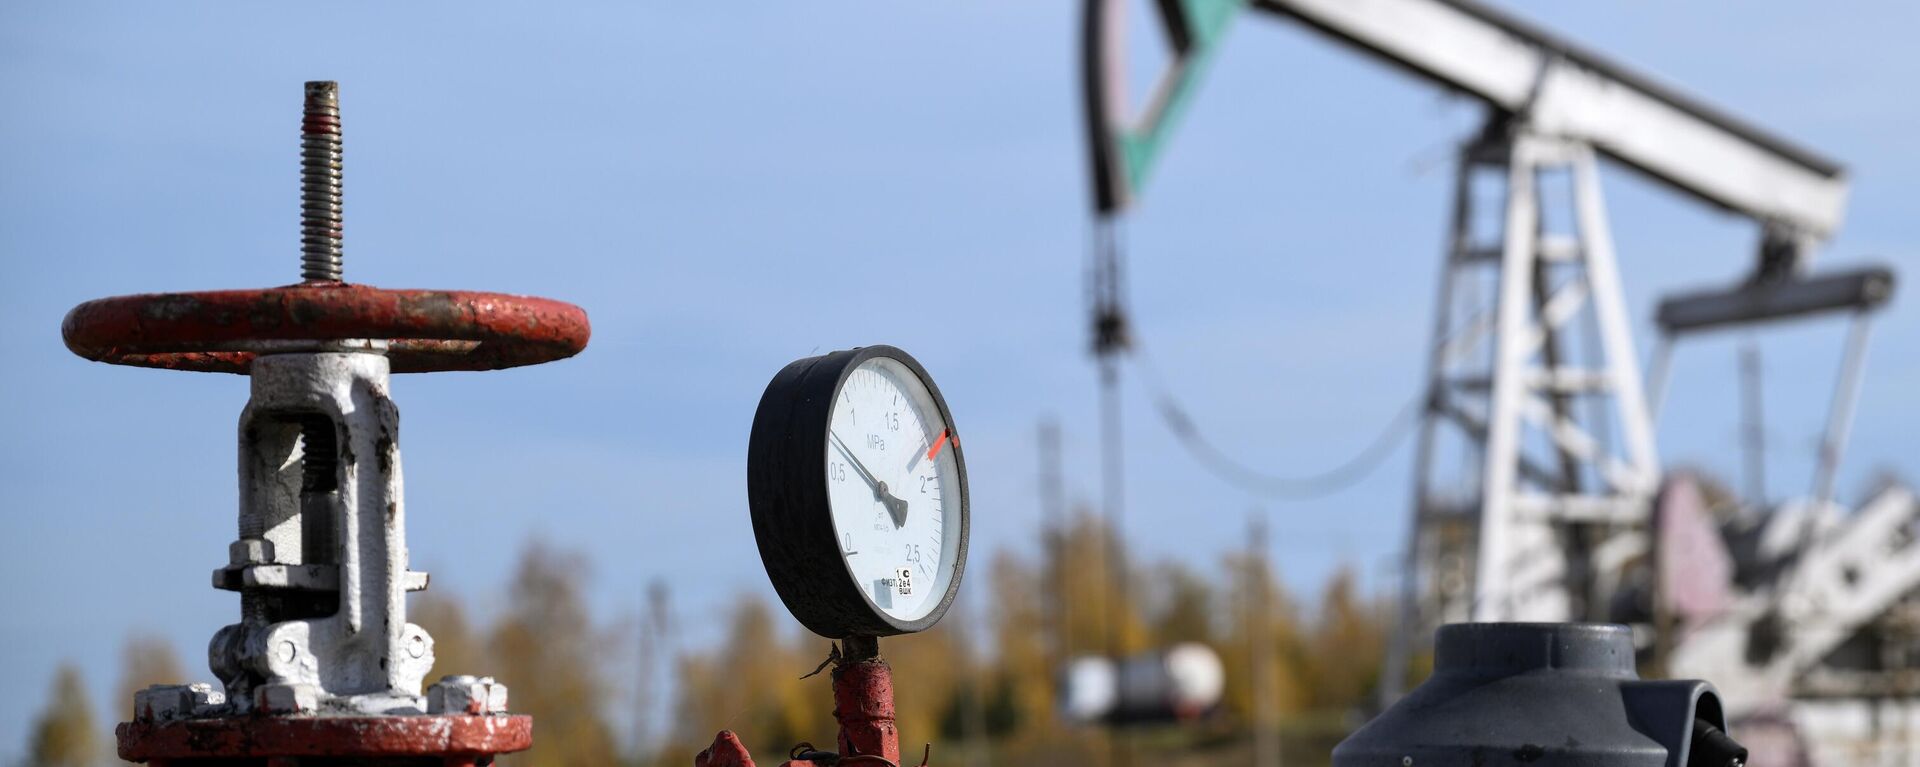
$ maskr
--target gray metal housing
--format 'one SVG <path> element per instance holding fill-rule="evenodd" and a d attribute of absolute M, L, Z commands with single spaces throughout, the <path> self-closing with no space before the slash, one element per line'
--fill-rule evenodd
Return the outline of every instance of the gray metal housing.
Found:
<path fill-rule="evenodd" d="M 1337 746 L 1333 752 L 1334 767 L 1454 767 L 1505 765 L 1607 767 L 1686 767 L 1696 718 L 1724 731 L 1726 723 L 1717 693 L 1709 682 L 1694 680 L 1647 681 L 1637 678 L 1631 630 L 1621 625 L 1562 623 L 1472 623 L 1443 625 L 1436 633 L 1435 671 L 1427 681 Z"/>

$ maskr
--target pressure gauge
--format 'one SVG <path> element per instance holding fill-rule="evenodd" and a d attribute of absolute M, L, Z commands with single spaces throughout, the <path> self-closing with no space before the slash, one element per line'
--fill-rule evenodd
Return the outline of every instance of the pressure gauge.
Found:
<path fill-rule="evenodd" d="M 759 552 L 773 585 L 792 614 L 810 630 L 825 637 L 882 636 L 921 631 L 933 625 L 949 607 L 960 582 L 967 554 L 968 495 L 962 450 L 945 401 L 925 370 L 906 352 L 890 346 L 869 346 L 794 361 L 774 376 L 759 404 L 750 439 L 748 466 L 749 503 Z"/>

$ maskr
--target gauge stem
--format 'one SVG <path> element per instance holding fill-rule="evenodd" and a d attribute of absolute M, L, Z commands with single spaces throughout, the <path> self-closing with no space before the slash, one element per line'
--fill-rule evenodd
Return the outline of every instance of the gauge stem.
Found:
<path fill-rule="evenodd" d="M 842 662 L 849 662 L 873 659 L 879 657 L 877 637 L 866 635 L 853 635 L 841 639 Z"/>

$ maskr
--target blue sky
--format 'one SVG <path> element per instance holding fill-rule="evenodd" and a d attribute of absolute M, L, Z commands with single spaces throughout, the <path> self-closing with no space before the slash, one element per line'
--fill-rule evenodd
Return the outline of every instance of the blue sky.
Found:
<path fill-rule="evenodd" d="M 572 300 L 591 312 L 596 336 L 577 360 L 505 373 L 399 377 L 412 551 L 435 585 L 484 605 L 527 535 L 579 550 L 594 563 L 593 599 L 609 617 L 637 611 L 648 579 L 672 583 L 681 624 L 696 636 L 741 591 L 772 595 L 756 559 L 745 508 L 743 455 L 758 393 L 784 362 L 815 352 L 885 341 L 911 350 L 937 377 L 968 440 L 977 551 L 1032 544 L 1037 523 L 1034 424 L 1046 415 L 1064 422 L 1071 494 L 1095 493 L 1093 372 L 1085 353 L 1081 275 L 1089 236 L 1074 75 L 1075 4 L 1062 0 L 969 2 L 468 4 L 8 3 L 0 11 L 0 399 L 11 407 L 0 455 L 1 614 L 0 697 L 0 760 L 16 752 L 55 663 L 75 660 L 104 697 L 129 630 L 161 631 L 190 659 L 237 611 L 237 598 L 206 586 L 235 531 L 234 426 L 247 392 L 244 378 L 101 367 L 64 351 L 57 323 L 72 304 L 110 294 L 284 284 L 297 279 L 296 137 L 301 80 L 339 79 L 347 132 L 347 279 L 387 286 L 510 290 Z M 1132 292 L 1140 335 L 1215 439 L 1251 463 L 1307 471 L 1342 460 L 1392 417 L 1417 387 L 1448 193 L 1447 147 L 1477 123 L 1478 109 L 1283 22 L 1256 17 L 1236 27 L 1130 227 Z M 1820 257 L 1827 266 L 1881 259 L 1920 279 L 1920 133 L 1920 57 L 1909 41 L 1920 15 L 1911 4 L 1531 3 L 1513 9 L 1847 163 L 1854 181 L 1847 225 Z M 1612 167 L 1604 185 L 1643 355 L 1653 301 L 1668 290 L 1733 279 L 1748 266 L 1754 228 Z M 1148 555 L 1208 563 L 1239 540 L 1250 498 L 1213 480 L 1178 449 L 1137 392 L 1129 404 L 1130 529 Z M 1410 458 L 1403 447 L 1368 482 L 1326 500 L 1274 505 L 1274 552 L 1295 590 L 1308 592 L 1343 562 L 1383 585 L 1405 526 Z M 1920 478 L 1920 317 L 1911 284 L 1879 323 L 1841 492 L 1849 501 L 1878 469 Z M 1804 493 L 1844 327 L 1827 320 L 1764 335 L 1775 495 Z M 1659 436 L 1664 460 L 1736 472 L 1735 336 L 1683 348 Z M 95 699 L 113 717 L 130 704 Z"/>

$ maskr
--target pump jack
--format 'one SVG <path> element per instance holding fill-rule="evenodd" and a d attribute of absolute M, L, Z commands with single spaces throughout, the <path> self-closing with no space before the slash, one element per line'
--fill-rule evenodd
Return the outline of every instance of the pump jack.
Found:
<path fill-rule="evenodd" d="M 1094 285 L 1119 261 L 1105 254 L 1116 223 L 1134 203 L 1230 26 L 1245 9 L 1291 19 L 1356 50 L 1484 104 L 1486 127 L 1459 148 L 1454 206 L 1429 353 L 1398 625 L 1382 678 L 1382 703 L 1398 697 L 1417 638 L 1444 622 L 1614 620 L 1624 577 L 1656 544 L 1650 510 L 1661 483 L 1652 412 L 1633 348 L 1597 173 L 1601 156 L 1757 225 L 1759 241 L 1751 271 L 1733 287 L 1671 299 L 1661 307 L 1661 324 L 1668 341 L 1695 330 L 1843 311 L 1856 316 L 1855 348 L 1864 343 L 1865 317 L 1891 296 L 1892 274 L 1885 267 L 1810 277 L 1811 254 L 1840 224 L 1848 185 L 1842 165 L 1717 110 L 1546 30 L 1472 0 L 1158 0 L 1152 5 L 1171 58 L 1143 112 L 1132 114 L 1125 103 L 1124 0 L 1085 0 L 1082 31 L 1083 94 L 1101 258 L 1096 259 Z M 1811 574 L 1755 586 L 1754 599 L 1770 605 L 1794 583 L 1847 590 L 1847 615 L 1817 632 L 1828 649 L 1920 588 L 1920 547 L 1909 543 L 1873 555 L 1893 560 L 1869 577 L 1872 594 Z M 1850 351 L 1828 429 L 1818 503 L 1831 494 L 1831 466 L 1843 441 L 1861 354 Z M 1498 231 L 1477 231 L 1469 191 L 1479 175 L 1504 186 L 1505 202 Z M 1542 187 L 1567 183 L 1572 194 L 1572 231 L 1547 231 Z M 1873 528 L 1920 519 L 1920 507 L 1903 491 L 1876 501 Z M 1808 542 L 1798 561 L 1809 567 L 1858 556 L 1824 549 L 1858 537 L 1835 533 Z M 1467 487 L 1442 487 L 1434 475 L 1444 456 L 1478 463 Z M 1099 307 L 1099 327 L 1124 326 L 1125 310 L 1110 299 Z M 1499 286 L 1486 300 L 1458 287 L 1477 277 Z M 1674 670 L 1721 680 L 1731 672 L 1723 665 Z M 1588 360 L 1570 359 L 1584 321 L 1599 343 L 1576 345 Z M 1714 654 L 1687 651 L 1682 643 L 1677 662 Z M 1802 673 L 1819 659 L 1815 653 L 1797 659 Z M 1739 627 L 1720 627 L 1723 650 Z M 1663 378 L 1667 343 L 1654 363 Z M 1794 675 L 1768 666 L 1775 681 Z"/>

